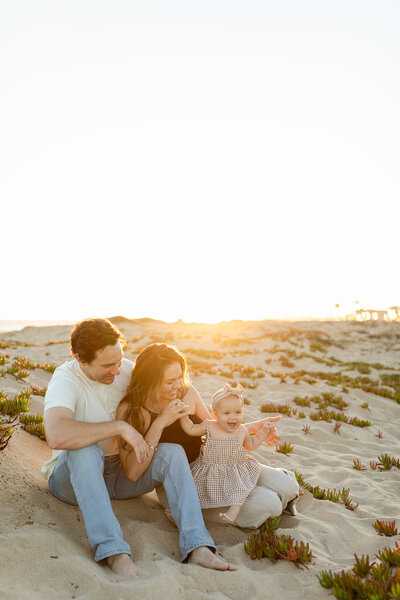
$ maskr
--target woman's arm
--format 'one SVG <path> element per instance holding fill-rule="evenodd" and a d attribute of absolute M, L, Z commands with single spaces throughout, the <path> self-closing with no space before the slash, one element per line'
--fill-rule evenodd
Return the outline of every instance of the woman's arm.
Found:
<path fill-rule="evenodd" d="M 119 440 L 119 447 L 121 462 L 125 473 L 128 479 L 132 481 L 137 481 L 140 477 L 148 468 L 153 458 L 155 450 L 158 444 L 164 428 L 176 421 L 179 418 L 185 415 L 184 409 L 175 402 L 170 402 L 159 416 L 153 422 L 149 428 L 150 416 L 147 411 L 143 411 L 144 425 L 145 434 L 144 439 L 150 450 L 149 455 L 139 464 L 135 453 L 130 445 L 123 446 L 121 438 Z M 121 403 L 117 410 L 117 419 L 123 419 L 126 409 L 126 404 Z"/>
<path fill-rule="evenodd" d="M 199 393 L 195 387 L 191 385 L 184 396 L 183 401 L 188 405 L 189 409 L 189 414 L 195 414 L 200 420 L 204 421 L 212 418 L 203 401 Z"/>
<path fill-rule="evenodd" d="M 187 415 L 180 419 L 180 423 L 182 428 L 187 435 L 194 436 L 201 436 L 206 434 L 206 424 L 205 422 L 198 424 L 194 424 Z"/>

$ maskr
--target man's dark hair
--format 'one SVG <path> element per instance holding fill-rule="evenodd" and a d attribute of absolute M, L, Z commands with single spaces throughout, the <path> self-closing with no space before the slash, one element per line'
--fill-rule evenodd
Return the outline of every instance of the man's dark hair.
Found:
<path fill-rule="evenodd" d="M 125 341 L 119 330 L 107 319 L 85 319 L 74 326 L 71 333 L 71 349 L 73 355 L 78 355 L 80 360 L 85 363 L 90 364 L 94 359 L 97 353 L 106 347 L 110 345 L 114 346 L 119 340 Z"/>

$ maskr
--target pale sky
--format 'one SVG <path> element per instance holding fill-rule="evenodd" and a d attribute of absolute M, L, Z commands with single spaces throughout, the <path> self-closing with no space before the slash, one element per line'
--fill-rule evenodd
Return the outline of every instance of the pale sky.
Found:
<path fill-rule="evenodd" d="M 0 113 L 1 275 L 0 319 L 78 319 L 90 316 L 154 317 L 166 320 L 209 321 L 306 316 L 340 316 L 361 307 L 378 309 L 400 304 L 400 285 L 398 280 L 400 161 L 400 3 L 396 0 L 258 0 L 114 1 L 4 0 L 0 10 Z"/>

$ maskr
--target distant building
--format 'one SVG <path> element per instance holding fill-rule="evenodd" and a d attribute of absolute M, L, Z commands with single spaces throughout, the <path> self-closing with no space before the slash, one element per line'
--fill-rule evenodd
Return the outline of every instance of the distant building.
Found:
<path fill-rule="evenodd" d="M 398 306 L 392 306 L 394 307 L 390 307 L 387 312 L 388 312 L 389 320 L 393 320 L 400 321 L 400 307 Z"/>
<path fill-rule="evenodd" d="M 368 321 L 400 321 L 400 306 L 393 306 L 386 310 L 366 309 L 359 309 L 355 311 L 355 313 L 347 315 L 346 318 L 347 320 Z"/>

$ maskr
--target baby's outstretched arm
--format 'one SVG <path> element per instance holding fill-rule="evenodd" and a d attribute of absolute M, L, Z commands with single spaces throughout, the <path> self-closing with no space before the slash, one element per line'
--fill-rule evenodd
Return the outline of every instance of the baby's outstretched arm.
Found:
<path fill-rule="evenodd" d="M 199 424 L 194 424 L 189 417 L 186 415 L 180 419 L 180 423 L 182 428 L 185 432 L 187 434 L 191 436 L 201 436 L 206 434 L 206 424 L 207 423 L 203 422 Z"/>
<path fill-rule="evenodd" d="M 268 423 L 266 423 L 263 427 L 259 429 L 257 433 L 253 435 L 247 434 L 244 440 L 243 445 L 246 449 L 251 450 L 255 450 L 265 441 L 266 444 L 271 446 L 277 444 L 279 440 L 279 436 L 276 430 L 273 426 Z"/>
<path fill-rule="evenodd" d="M 250 433 L 254 434 L 264 427 L 264 425 L 269 423 L 279 421 L 282 417 L 282 415 L 276 415 L 278 416 L 270 417 L 264 417 L 264 418 L 257 421 L 249 422 L 244 424 Z"/>

